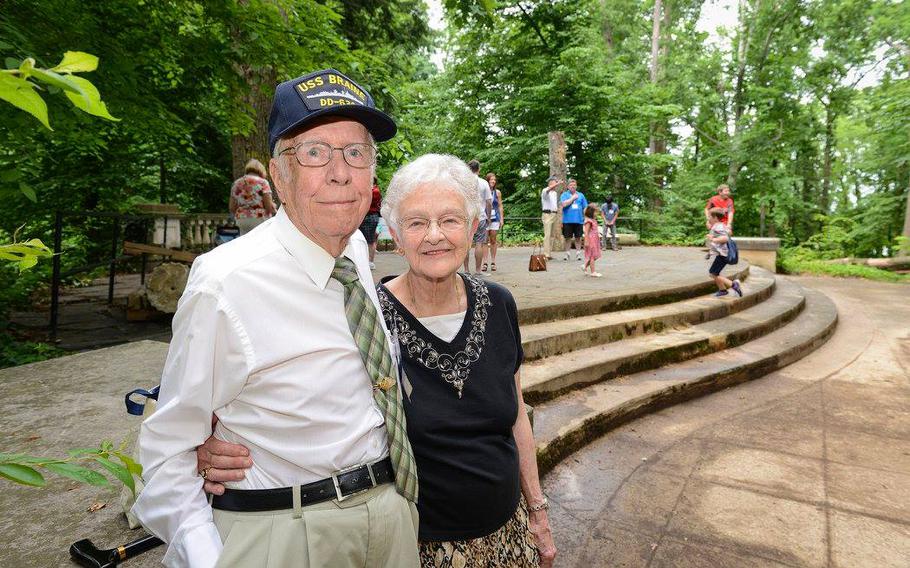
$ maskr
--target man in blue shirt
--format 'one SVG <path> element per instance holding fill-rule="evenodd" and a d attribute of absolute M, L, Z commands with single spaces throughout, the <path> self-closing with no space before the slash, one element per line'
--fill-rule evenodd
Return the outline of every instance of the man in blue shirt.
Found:
<path fill-rule="evenodd" d="M 610 234 L 612 250 L 616 251 L 620 249 L 617 244 L 616 226 L 616 222 L 618 218 L 619 206 L 614 201 L 612 196 L 608 196 L 605 203 L 601 206 L 601 210 L 604 223 L 604 249 L 606 249 L 606 238 L 609 231 Z"/>
<path fill-rule="evenodd" d="M 570 179 L 567 186 L 567 190 L 560 197 L 560 204 L 562 208 L 562 232 L 565 239 L 572 239 L 572 243 L 576 249 L 576 260 L 582 260 L 582 245 L 581 241 L 583 233 L 584 211 L 588 203 L 583 193 L 577 191 L 577 183 L 575 179 Z M 569 244 L 568 242 L 564 260 L 569 261 Z"/>

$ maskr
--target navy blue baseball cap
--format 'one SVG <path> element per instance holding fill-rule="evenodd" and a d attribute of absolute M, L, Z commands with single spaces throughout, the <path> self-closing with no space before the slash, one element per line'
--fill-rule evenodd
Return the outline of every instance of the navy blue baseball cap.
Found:
<path fill-rule="evenodd" d="M 339 116 L 349 118 L 364 125 L 378 143 L 393 138 L 397 131 L 397 126 L 391 117 L 376 108 L 372 96 L 358 84 L 335 69 L 325 69 L 281 83 L 277 86 L 269 119 L 269 148 L 272 153 L 279 138 L 291 135 L 315 119 L 326 116 Z"/>

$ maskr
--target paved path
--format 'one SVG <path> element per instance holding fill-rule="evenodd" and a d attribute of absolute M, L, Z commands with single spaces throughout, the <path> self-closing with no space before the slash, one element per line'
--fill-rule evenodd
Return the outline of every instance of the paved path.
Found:
<path fill-rule="evenodd" d="M 677 406 L 627 424 L 596 441 L 555 468 L 544 480 L 560 554 L 559 567 L 738 567 L 767 566 L 910 567 L 910 324 L 910 286 L 848 279 L 802 278 L 799 283 L 821 290 L 836 302 L 840 316 L 838 329 L 826 345 L 799 362 L 756 381 Z"/>

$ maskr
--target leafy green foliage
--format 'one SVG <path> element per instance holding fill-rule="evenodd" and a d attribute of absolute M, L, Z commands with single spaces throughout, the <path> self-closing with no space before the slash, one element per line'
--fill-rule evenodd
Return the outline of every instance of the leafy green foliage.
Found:
<path fill-rule="evenodd" d="M 71 450 L 68 457 L 59 459 L 38 457 L 25 454 L 10 454 L 0 453 L 0 477 L 18 484 L 44 488 L 47 482 L 40 470 L 43 469 L 55 474 L 78 482 L 96 486 L 105 486 L 110 485 L 109 479 L 91 467 L 99 467 L 104 471 L 135 493 L 135 476 L 141 476 L 142 468 L 125 451 L 125 443 L 115 449 L 111 441 L 103 441 L 99 448 L 93 448 Z"/>
<path fill-rule="evenodd" d="M 0 368 L 4 368 L 26 364 L 49 359 L 67 354 L 67 352 L 47 343 L 40 342 L 18 341 L 8 334 L 0 334 Z"/>
<path fill-rule="evenodd" d="M 42 69 L 35 66 L 35 59 L 30 57 L 24 59 L 16 69 L 0 70 L 0 98 L 32 115 L 50 130 L 47 105 L 37 91 L 38 87 L 36 81 L 64 91 L 66 95 L 75 106 L 84 112 L 110 120 L 118 120 L 108 112 L 106 106 L 101 100 L 99 91 L 91 82 L 84 78 L 72 75 L 73 73 L 94 71 L 98 64 L 98 58 L 88 53 L 67 51 L 59 64 L 50 69 Z"/>

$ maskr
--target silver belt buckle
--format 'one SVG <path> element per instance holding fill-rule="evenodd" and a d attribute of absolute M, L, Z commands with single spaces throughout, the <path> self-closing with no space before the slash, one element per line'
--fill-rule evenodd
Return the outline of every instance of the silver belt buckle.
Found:
<path fill-rule="evenodd" d="M 376 479 L 372 467 L 372 463 L 366 463 L 353 466 L 335 472 L 331 476 L 338 501 L 341 502 L 348 498 L 371 489 L 377 485 Z M 372 486 L 355 491 L 347 495 L 342 494 L 338 476 L 361 468 L 366 466 L 372 485 Z"/>

